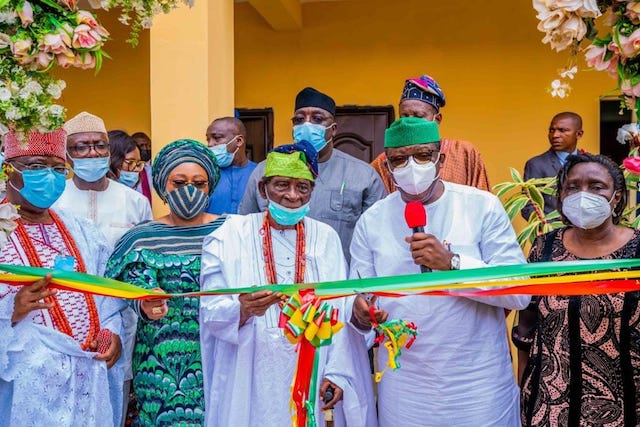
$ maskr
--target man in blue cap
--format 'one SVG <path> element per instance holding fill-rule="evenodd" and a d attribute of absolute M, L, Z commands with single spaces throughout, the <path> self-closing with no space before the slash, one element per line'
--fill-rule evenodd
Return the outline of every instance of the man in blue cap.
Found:
<path fill-rule="evenodd" d="M 491 191 L 485 165 L 479 153 L 473 145 L 466 141 L 442 138 L 441 145 L 441 152 L 446 153 L 448 161 L 441 169 L 441 178 L 446 181 L 473 186 L 482 190 Z M 431 77 L 423 74 L 421 77 L 406 79 L 399 105 L 399 117 L 416 117 L 435 122 L 439 125 L 442 121 L 442 115 L 441 108 L 445 106 L 446 100 L 443 92 L 437 82 Z M 380 175 L 389 193 L 397 189 L 389 170 L 386 166 L 386 155 L 382 152 L 371 164 Z"/>
<path fill-rule="evenodd" d="M 384 185 L 375 170 L 368 164 L 333 147 L 333 139 L 337 132 L 337 124 L 335 120 L 336 105 L 331 97 L 308 86 L 296 95 L 293 123 L 293 139 L 297 142 L 305 140 L 312 144 L 318 153 L 319 172 L 311 198 L 309 216 L 333 227 L 340 237 L 345 257 L 350 260 L 349 247 L 355 224 L 362 213 L 376 202 L 387 195 Z M 239 215 L 264 211 L 267 207 L 267 201 L 261 197 L 258 191 L 258 183 L 264 174 L 264 162 L 260 162 L 249 179 L 246 191 L 238 210 Z"/>

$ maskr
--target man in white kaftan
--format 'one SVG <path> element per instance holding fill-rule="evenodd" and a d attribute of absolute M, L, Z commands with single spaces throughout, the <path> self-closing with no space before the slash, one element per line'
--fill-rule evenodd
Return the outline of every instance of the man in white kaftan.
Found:
<path fill-rule="evenodd" d="M 50 301 L 51 290 L 36 287 L 43 279 L 32 285 L 14 286 L 0 283 L 0 426 L 109 426 L 120 425 L 124 363 L 121 354 L 122 319 L 120 312 L 124 303 L 118 299 L 93 296 L 78 292 L 58 290 Z M 11 132 L 5 139 L 5 152 L 11 167 L 7 188 L 8 201 L 20 207 L 16 230 L 11 234 L 7 243 L 0 251 L 0 263 L 80 271 L 102 276 L 111 249 L 100 232 L 90 222 L 48 208 L 62 192 L 65 184 L 65 132 L 60 130 L 49 134 L 30 133 L 26 143 L 21 143 Z M 94 340 L 107 345 L 99 354 L 93 350 Z M 100 333 L 110 331 L 113 335 L 110 341 L 102 340 Z"/>
<path fill-rule="evenodd" d="M 410 349 L 404 349 L 400 358 L 401 368 L 395 371 L 386 371 L 378 388 L 379 426 L 495 426 L 508 427 L 520 425 L 518 388 L 514 378 L 506 335 L 504 309 L 520 309 L 528 304 L 529 296 L 515 296 L 493 297 L 441 297 L 409 296 L 398 298 L 379 298 L 378 308 L 388 313 L 390 318 L 414 322 L 418 328 L 418 337 Z M 362 215 L 356 226 L 351 247 L 351 277 L 379 277 L 419 273 L 421 269 L 417 260 L 429 259 L 421 264 L 436 270 L 477 268 L 489 265 L 521 264 L 525 261 L 508 218 L 499 200 L 492 194 L 472 187 L 439 181 L 432 169 L 430 178 L 420 182 L 421 170 L 432 168 L 434 163 L 425 159 L 436 160 L 439 137 L 435 123 L 413 118 L 403 118 L 392 125 L 385 134 L 385 145 L 394 177 L 401 190 L 378 202 Z M 404 220 L 405 207 L 412 195 L 420 195 L 429 219 L 424 233 L 413 233 Z M 380 368 L 388 362 L 386 352 L 379 351 Z M 413 167 L 412 181 L 398 171 Z M 430 245 L 430 252 L 421 252 L 421 244 Z M 420 122 L 433 129 L 422 129 Z"/>
<path fill-rule="evenodd" d="M 201 298 L 200 326 L 206 405 L 206 426 L 283 426 L 291 424 L 291 388 L 297 361 L 296 346 L 288 341 L 278 323 L 281 309 L 278 304 L 270 305 L 263 315 L 253 315 L 243 322 L 240 295 Z M 245 216 L 231 215 L 220 228 L 204 239 L 202 256 L 201 285 L 203 290 L 264 285 L 268 283 L 263 241 L 265 217 L 270 221 L 271 209 L 266 213 L 258 213 Z M 335 406 L 335 426 L 377 426 L 366 351 L 356 354 L 349 345 L 350 326 L 346 326 L 333 337 L 331 345 L 316 348 L 320 355 L 318 385 L 324 377 L 342 389 L 344 399 Z M 314 282 L 346 279 L 347 268 L 338 235 L 330 226 L 307 217 L 301 218 L 294 223 L 304 222 L 305 259 L 304 282 Z M 269 224 L 277 283 L 294 283 L 297 267 L 297 228 L 278 229 Z M 319 426 L 324 424 L 319 394 L 316 389 L 315 416 Z M 344 304 L 343 299 L 336 299 L 328 302 L 340 310 L 340 317 L 343 322 Z M 281 179 L 290 170 L 283 167 L 273 179 Z M 277 201 L 283 203 L 271 188 L 270 205 Z M 269 153 L 265 175 L 270 174 L 270 163 L 274 153 Z M 265 188 L 262 180 L 261 191 Z"/>
<path fill-rule="evenodd" d="M 150 204 L 145 196 L 121 183 L 110 179 L 106 176 L 110 163 L 110 152 L 106 128 L 103 120 L 99 117 L 86 112 L 82 112 L 65 123 L 64 128 L 67 133 L 67 158 L 74 171 L 74 177 L 67 181 L 64 192 L 53 206 L 55 209 L 71 213 L 80 218 L 85 218 L 92 222 L 105 236 L 112 248 L 123 234 L 131 228 L 143 222 L 153 220 Z M 125 405 L 130 401 L 128 397 L 132 375 L 131 362 L 137 324 L 137 314 L 125 303 L 122 312 L 125 324 L 124 344 L 125 348 L 125 386 L 123 390 Z M 126 406 L 123 410 L 123 420 L 126 415 Z"/>
<path fill-rule="evenodd" d="M 87 190 L 82 190 L 77 187 L 73 180 L 68 180 L 64 193 L 56 203 L 54 208 L 72 213 L 78 217 L 87 219 L 97 226 L 107 239 L 112 247 L 124 233 L 139 223 L 152 220 L 152 214 L 149 202 L 142 194 L 118 182 L 105 177 L 106 183 L 106 189 L 101 191 Z"/>

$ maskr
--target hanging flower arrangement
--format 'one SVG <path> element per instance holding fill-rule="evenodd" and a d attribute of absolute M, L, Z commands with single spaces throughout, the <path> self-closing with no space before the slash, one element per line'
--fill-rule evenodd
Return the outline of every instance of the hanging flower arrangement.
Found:
<path fill-rule="evenodd" d="M 103 48 L 109 37 L 109 32 L 101 25 L 93 12 L 77 9 L 77 0 L 0 0 L 0 135 L 4 134 L 11 125 L 19 134 L 33 130 L 47 132 L 60 127 L 65 119 L 65 109 L 56 103 L 66 85 L 64 81 L 55 79 L 48 74 L 53 67 L 91 69 L 100 70 L 104 57 L 109 58 Z M 131 25 L 131 35 L 128 41 L 134 46 L 137 42 L 140 29 L 151 27 L 153 16 L 159 13 L 166 13 L 182 2 L 192 7 L 194 0 L 90 0 L 91 7 L 104 9 L 121 8 L 120 22 Z"/>

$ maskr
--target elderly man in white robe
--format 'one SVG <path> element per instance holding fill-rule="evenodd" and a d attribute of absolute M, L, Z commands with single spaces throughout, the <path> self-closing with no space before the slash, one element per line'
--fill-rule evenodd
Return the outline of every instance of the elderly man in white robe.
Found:
<path fill-rule="evenodd" d="M 346 279 L 347 268 L 338 235 L 330 226 L 306 217 L 317 171 L 317 153 L 310 144 L 303 142 L 277 148 L 267 156 L 263 178 L 259 184 L 259 191 L 268 202 L 267 212 L 243 216 L 231 215 L 223 225 L 204 240 L 202 256 L 201 289 L 232 288 L 256 285 L 328 281 Z M 289 342 L 278 325 L 283 295 L 269 291 L 257 291 L 249 294 L 201 298 L 200 319 L 206 406 L 206 426 L 283 426 L 291 423 L 290 397 L 297 357 L 295 346 Z M 321 410 L 335 406 L 335 425 L 377 426 L 366 353 L 354 354 L 348 342 L 349 327 L 335 334 L 331 345 L 319 347 L 320 357 L 318 377 L 320 386 L 314 395 L 323 396 L 330 385 L 335 390 L 333 399 L 327 402 L 314 401 L 316 419 L 320 426 L 325 421 Z M 343 311 L 344 301 L 337 298 L 330 303 Z"/>
<path fill-rule="evenodd" d="M 521 264 L 525 261 L 510 222 L 499 200 L 491 193 L 467 186 L 442 181 L 437 177 L 446 157 L 440 150 L 438 124 L 410 116 L 395 121 L 385 133 L 387 163 L 399 191 L 378 202 L 363 214 L 357 224 L 351 246 L 351 278 L 390 276 L 441 270 L 467 269 L 492 265 Z M 376 316 L 398 318 L 414 322 L 418 328 L 419 335 L 411 348 L 403 350 L 400 370 L 385 373 L 378 388 L 379 426 L 496 426 L 507 427 L 520 425 L 518 391 L 512 368 L 506 334 L 504 309 L 518 310 L 528 305 L 530 297 L 513 295 L 496 297 L 440 297 L 408 296 L 400 298 L 379 298 Z M 419 201 L 426 209 L 428 222 L 423 232 L 412 232 L 404 220 L 405 205 L 412 201 Z M 357 297 L 352 320 L 363 330 L 370 326 L 368 306 L 363 298 Z M 386 353 L 380 352 L 380 364 L 386 364 Z"/>

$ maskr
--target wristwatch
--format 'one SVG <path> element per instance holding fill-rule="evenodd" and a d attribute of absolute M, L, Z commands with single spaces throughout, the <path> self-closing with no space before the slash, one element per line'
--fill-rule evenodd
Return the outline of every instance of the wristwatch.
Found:
<path fill-rule="evenodd" d="M 460 255 L 455 253 L 452 256 L 450 263 L 450 270 L 460 270 Z"/>

